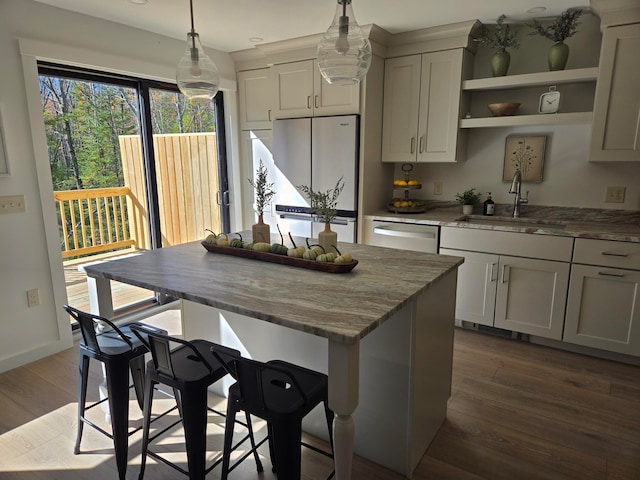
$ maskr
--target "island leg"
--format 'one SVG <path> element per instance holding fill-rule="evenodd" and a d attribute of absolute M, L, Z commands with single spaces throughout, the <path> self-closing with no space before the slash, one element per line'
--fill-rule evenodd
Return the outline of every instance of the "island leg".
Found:
<path fill-rule="evenodd" d="M 336 415 L 334 421 L 334 458 L 336 474 L 336 480 L 350 480 L 354 450 L 355 427 L 352 415 L 359 403 L 359 342 L 352 344 L 339 343 L 329 340 L 328 370 L 329 392 L 329 406 Z"/>

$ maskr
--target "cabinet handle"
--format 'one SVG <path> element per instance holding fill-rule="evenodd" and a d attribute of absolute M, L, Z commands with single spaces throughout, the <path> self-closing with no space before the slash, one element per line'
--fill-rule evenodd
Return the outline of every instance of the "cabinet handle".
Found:
<path fill-rule="evenodd" d="M 273 111 L 270 109 L 268 109 L 268 121 L 272 121 L 271 117 L 271 113 Z"/>
<path fill-rule="evenodd" d="M 498 263 L 493 263 L 491 266 L 490 282 L 494 282 L 497 281 L 498 265 Z"/>
<path fill-rule="evenodd" d="M 415 137 L 411 137 L 410 152 L 412 155 L 415 151 Z"/>
<path fill-rule="evenodd" d="M 423 153 L 424 147 L 424 136 L 421 136 L 419 140 L 419 153 Z"/>
<path fill-rule="evenodd" d="M 502 283 L 508 283 L 509 281 L 509 277 L 510 269 L 509 265 L 503 265 L 502 279 Z"/>
<path fill-rule="evenodd" d="M 608 272 L 603 272 L 601 271 L 597 274 L 604 276 L 617 277 L 621 278 L 625 277 L 625 274 L 620 273 Z"/>
<path fill-rule="evenodd" d="M 312 108 L 311 103 L 311 96 L 308 96 L 307 99 L 307 108 L 310 109 Z"/>
<path fill-rule="evenodd" d="M 314 106 L 316 109 L 319 108 L 319 95 L 315 95 L 314 102 Z"/>
<path fill-rule="evenodd" d="M 604 251 L 600 253 L 605 256 L 627 257 L 630 255 L 628 253 L 620 252 L 610 252 Z"/>

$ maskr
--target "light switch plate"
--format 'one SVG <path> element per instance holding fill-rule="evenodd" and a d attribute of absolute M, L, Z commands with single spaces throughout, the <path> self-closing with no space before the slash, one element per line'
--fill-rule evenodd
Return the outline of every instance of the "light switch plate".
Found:
<path fill-rule="evenodd" d="M 12 196 L 0 196 L 0 214 L 23 213 L 26 211 L 25 204 L 24 195 L 14 195 Z"/>
<path fill-rule="evenodd" d="M 607 203 L 624 203 L 625 199 L 626 187 L 622 186 L 606 186 L 605 201 Z"/>

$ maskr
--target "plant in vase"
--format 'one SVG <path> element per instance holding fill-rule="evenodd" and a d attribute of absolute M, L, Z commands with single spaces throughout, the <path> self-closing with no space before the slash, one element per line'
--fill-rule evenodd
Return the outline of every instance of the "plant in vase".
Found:
<path fill-rule="evenodd" d="M 252 237 L 254 242 L 270 242 L 270 229 L 269 225 L 264 223 L 263 213 L 266 207 L 276 193 L 273 189 L 274 184 L 267 181 L 267 176 L 268 172 L 261 159 L 260 159 L 258 168 L 255 174 L 255 181 L 250 178 L 248 180 L 251 186 L 254 188 L 256 197 L 255 206 L 255 210 L 258 215 L 258 222 L 252 226 Z"/>
<path fill-rule="evenodd" d="M 337 214 L 337 202 L 340 194 L 344 187 L 343 177 L 339 178 L 334 188 L 329 189 L 325 192 L 320 192 L 314 191 L 311 187 L 302 185 L 298 187 L 309 200 L 311 206 L 310 210 L 319 220 L 325 224 L 325 229 L 318 234 L 318 243 L 324 248 L 325 252 L 337 252 L 333 246 L 337 244 L 337 233 L 331 230 L 330 224 Z"/>
<path fill-rule="evenodd" d="M 506 48 L 511 48 L 515 49 L 519 48 L 519 41 L 517 37 L 517 31 L 508 24 L 503 24 L 506 17 L 504 14 L 497 19 L 495 28 L 491 30 L 483 26 L 480 37 L 473 39 L 482 46 L 490 48 L 496 51 L 492 58 L 491 62 L 492 74 L 494 77 L 506 75 L 510 64 L 510 54 Z"/>
<path fill-rule="evenodd" d="M 568 59 L 569 51 L 569 47 L 563 42 L 568 38 L 572 36 L 577 32 L 578 20 L 582 14 L 582 10 L 566 10 L 550 24 L 545 27 L 538 19 L 534 19 L 534 25 L 527 25 L 534 30 L 530 35 L 538 35 L 554 41 L 554 45 L 550 48 L 548 56 L 549 71 L 562 70 L 565 68 Z"/>
<path fill-rule="evenodd" d="M 461 193 L 456 193 L 455 198 L 457 202 L 463 206 L 463 215 L 472 215 L 474 206 L 479 203 L 480 197 L 480 193 L 476 193 L 474 187 Z"/>

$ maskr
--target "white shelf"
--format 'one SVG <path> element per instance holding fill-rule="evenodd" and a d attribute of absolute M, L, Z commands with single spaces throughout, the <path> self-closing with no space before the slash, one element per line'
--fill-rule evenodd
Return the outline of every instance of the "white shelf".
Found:
<path fill-rule="evenodd" d="M 530 87 L 544 85 L 555 85 L 567 83 L 596 82 L 599 69 L 598 67 L 587 68 L 555 71 L 487 78 L 469 80 L 462 82 L 462 89 L 466 91 L 483 90 L 488 90 Z"/>
<path fill-rule="evenodd" d="M 574 113 L 566 113 L 546 114 L 494 117 L 463 119 L 460 122 L 460 128 L 508 127 L 519 126 L 551 125 L 570 124 L 585 124 L 592 123 L 593 119 L 593 112 L 576 112 Z"/>

